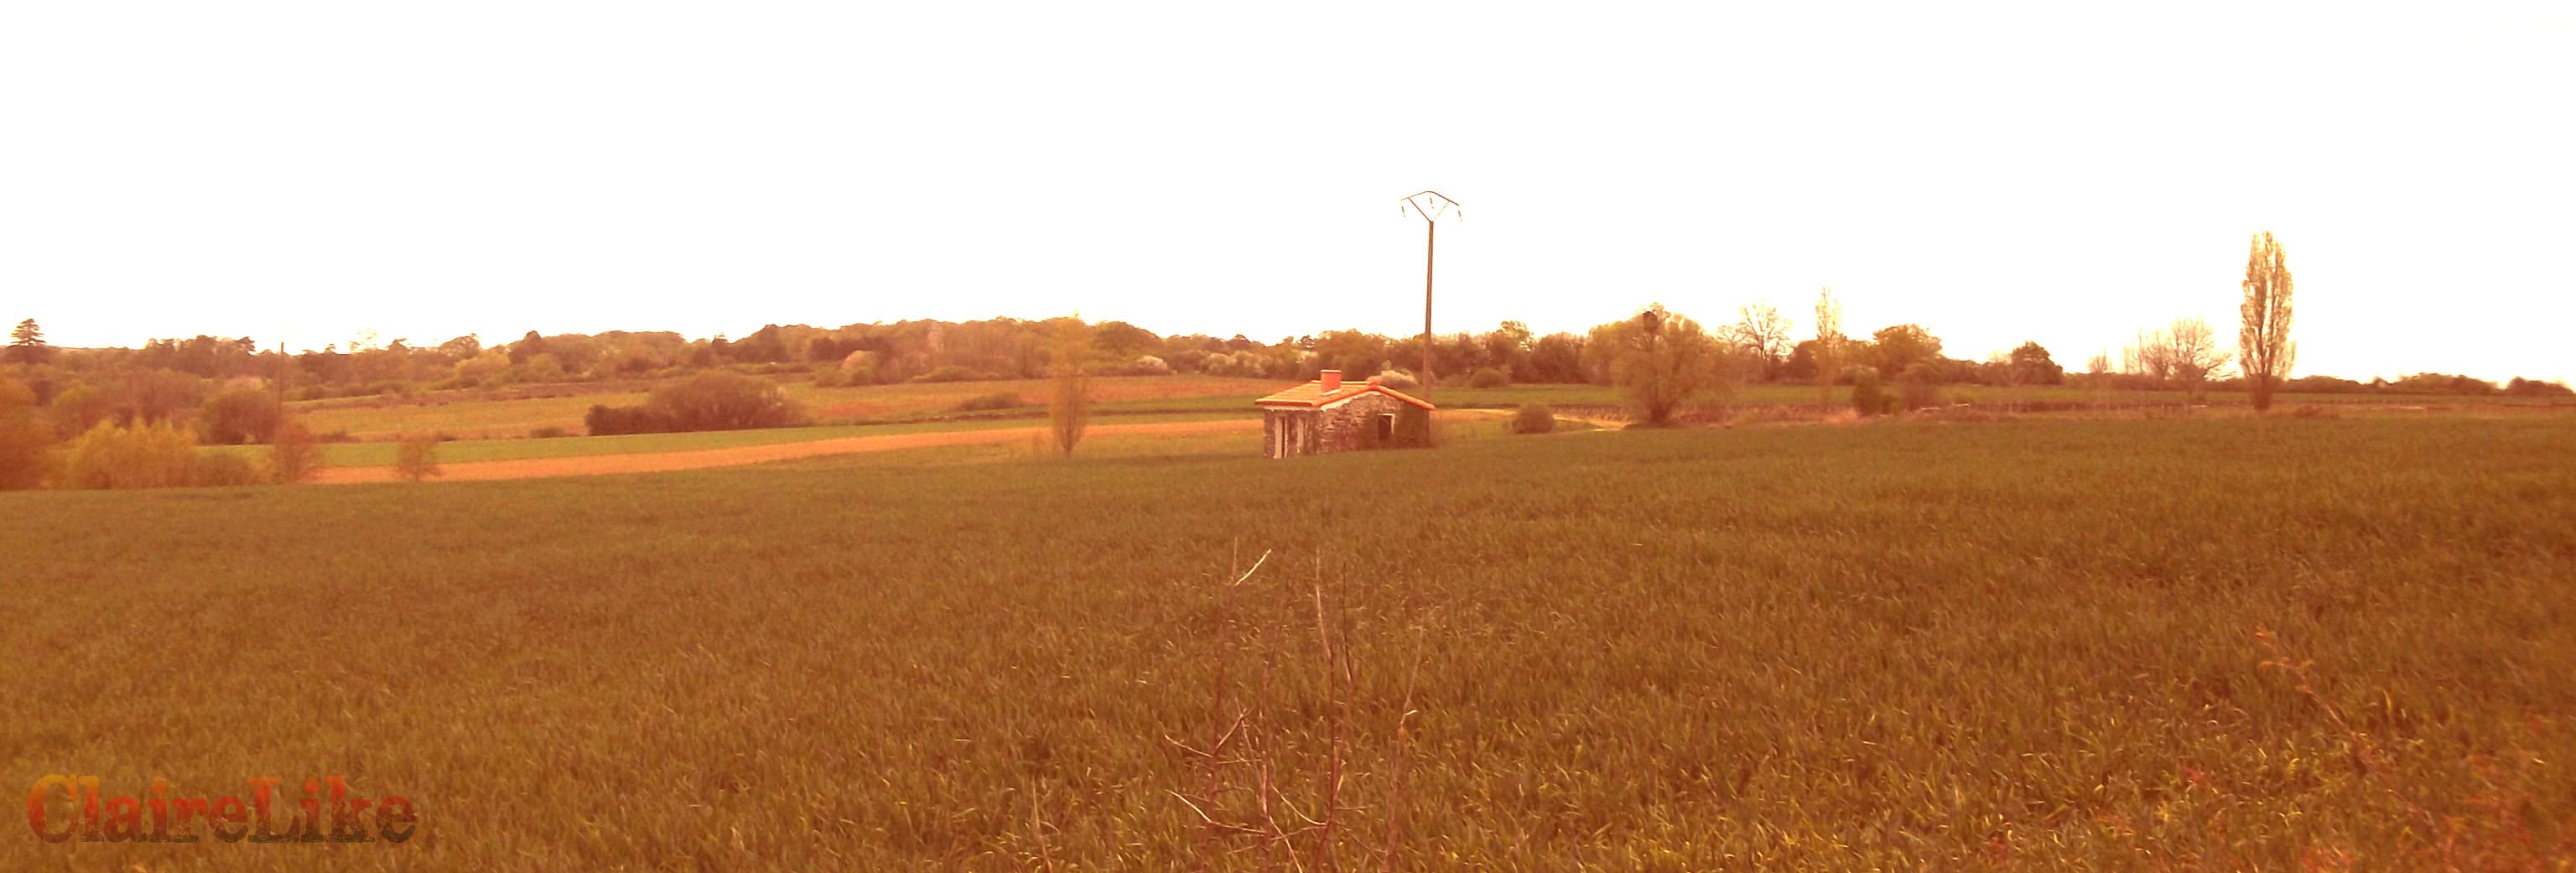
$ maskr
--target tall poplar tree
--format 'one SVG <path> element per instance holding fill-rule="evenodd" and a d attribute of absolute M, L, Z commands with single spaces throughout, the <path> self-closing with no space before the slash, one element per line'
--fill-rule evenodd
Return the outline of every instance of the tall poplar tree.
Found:
<path fill-rule="evenodd" d="M 2293 277 L 2286 266 L 2283 249 L 2267 230 L 2252 237 L 2240 311 L 2239 363 L 2251 391 L 2254 408 L 2267 411 L 2280 382 L 2288 376 L 2295 358 L 2296 345 L 2288 339 L 2292 320 Z"/>

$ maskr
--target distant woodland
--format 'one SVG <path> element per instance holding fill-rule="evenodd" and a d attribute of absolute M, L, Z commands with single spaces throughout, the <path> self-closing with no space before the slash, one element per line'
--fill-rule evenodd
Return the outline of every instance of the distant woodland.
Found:
<path fill-rule="evenodd" d="M 995 319 L 959 322 L 921 320 L 822 327 L 771 324 L 742 337 L 690 338 L 669 330 L 542 335 L 534 331 L 494 344 L 472 334 L 429 344 L 363 335 L 347 343 L 284 355 L 249 338 L 194 337 L 150 340 L 137 348 L 56 348 L 44 342 L 42 325 L 23 320 L 0 355 L 0 374 L 23 385 L 67 433 L 104 421 L 157 421 L 197 407 L 226 388 L 257 388 L 295 401 L 521 385 L 656 381 L 713 369 L 839 386 L 1041 378 L 1046 375 L 1055 320 Z M 2244 386 L 2210 327 L 2192 318 L 2142 333 L 2132 345 L 2070 365 L 2034 341 L 1978 358 L 1955 357 L 1936 334 L 1919 324 L 1891 325 L 1860 336 L 1794 334 L 1792 322 L 1771 305 L 1743 306 L 1729 323 L 1709 325 L 1666 312 L 1667 345 L 1692 348 L 1703 360 L 1701 379 L 1708 391 L 1761 383 L 2059 385 L 2127 390 L 2235 390 Z M 1106 376 L 1210 375 L 1304 381 L 1324 369 L 1417 385 L 1423 341 L 1347 329 L 1265 340 L 1192 334 L 1161 335 L 1123 321 L 1091 325 L 1092 372 Z M 1430 361 L 1439 385 L 1490 387 L 1518 383 L 1611 383 L 1618 380 L 1621 333 L 1636 324 L 1632 317 L 1587 332 L 1536 334 L 1521 322 L 1434 337 Z M 2519 379 L 2500 384 L 2458 375 L 2427 373 L 2369 383 L 2316 374 L 2284 380 L 2282 390 L 2303 393 L 2567 394 L 2564 385 Z"/>

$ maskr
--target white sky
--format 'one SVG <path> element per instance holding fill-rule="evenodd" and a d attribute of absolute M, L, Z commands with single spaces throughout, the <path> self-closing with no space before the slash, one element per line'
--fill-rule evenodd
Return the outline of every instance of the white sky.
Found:
<path fill-rule="evenodd" d="M 1467 221 L 1442 228 L 1438 328 L 1447 333 L 1521 318 L 1540 330 L 1580 330 L 1656 300 L 1712 323 L 1763 297 L 1806 322 L 1818 286 L 1836 289 L 1851 333 L 1920 321 L 1966 358 L 2036 338 L 2070 366 L 2174 315 L 2203 315 L 2231 340 L 2248 234 L 2275 231 L 2298 278 L 2299 371 L 2363 377 L 2427 370 L 2569 379 L 2576 285 L 2576 13 L 2563 3 L 2359 13 L 2353 5 L 1822 6 L 1755 11 L 1583 4 L 1509 13 L 1501 5 L 971 4 L 18 2 L 0 6 L 0 319 L 38 318 L 62 346 L 208 333 L 316 348 L 374 328 L 387 339 L 638 329 L 743 335 L 763 324 L 1081 314 L 1175 332 L 1276 337 L 1352 326 L 1398 334 L 1419 330 L 1422 226 L 1395 209 L 1399 196 L 1433 187 L 1465 203 Z"/>

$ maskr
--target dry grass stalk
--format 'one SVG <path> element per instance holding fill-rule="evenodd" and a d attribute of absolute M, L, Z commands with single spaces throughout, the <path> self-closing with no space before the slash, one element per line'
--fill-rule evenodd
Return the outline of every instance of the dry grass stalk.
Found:
<path fill-rule="evenodd" d="M 1165 741 L 1199 763 L 1207 779 L 1196 793 L 1168 790 L 1200 825 L 1199 857 L 1206 870 L 1248 861 L 1265 870 L 1344 870 L 1343 840 L 1360 839 L 1362 857 L 1376 855 L 1369 869 L 1391 869 L 1403 828 L 1391 817 L 1377 846 L 1377 828 L 1355 817 L 1372 810 L 1348 801 L 1354 761 L 1353 713 L 1358 700 L 1358 672 L 1349 619 L 1336 620 L 1318 558 L 1315 581 L 1303 593 L 1311 608 L 1316 648 L 1312 661 L 1322 688 L 1320 749 L 1297 742 L 1302 733 L 1279 716 L 1299 709 L 1282 682 L 1306 655 L 1296 653 L 1291 613 L 1251 620 L 1240 613 L 1250 604 L 1267 602 L 1286 607 L 1296 601 L 1240 600 L 1230 592 L 1251 582 L 1271 555 L 1267 551 L 1248 569 L 1237 572 L 1219 593 L 1220 631 L 1215 650 L 1217 685 L 1211 692 L 1209 735 L 1201 746 L 1166 735 Z M 1415 670 L 1409 674 L 1392 747 L 1399 777 L 1390 783 L 1390 804 L 1403 802 L 1400 766 L 1409 744 L 1412 703 L 1427 633 L 1416 627 Z M 1321 758 L 1308 790 L 1296 791 L 1290 760 L 1311 755 Z M 1257 662 L 1257 675 L 1242 675 L 1234 664 L 1248 643 Z M 1248 685 L 1248 696 L 1237 703 L 1236 682 Z"/>

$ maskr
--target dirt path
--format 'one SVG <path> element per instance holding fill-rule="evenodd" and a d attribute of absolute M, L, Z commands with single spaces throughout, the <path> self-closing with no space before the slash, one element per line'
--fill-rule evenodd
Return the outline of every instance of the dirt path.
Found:
<path fill-rule="evenodd" d="M 658 452 L 441 464 L 440 479 L 460 481 L 514 479 L 668 471 L 749 464 L 850 453 L 956 445 L 1012 444 L 1027 441 L 1032 428 L 994 428 L 986 429 L 849 437 L 764 445 Z M 1086 433 L 1092 436 L 1147 435 L 1193 435 L 1259 431 L 1260 419 L 1222 419 L 1201 421 L 1092 425 Z M 338 467 L 321 469 L 313 482 L 333 484 L 397 481 L 393 467 Z"/>

